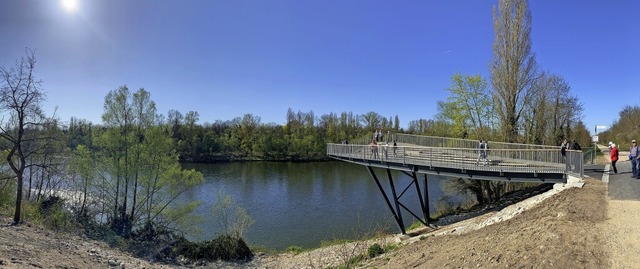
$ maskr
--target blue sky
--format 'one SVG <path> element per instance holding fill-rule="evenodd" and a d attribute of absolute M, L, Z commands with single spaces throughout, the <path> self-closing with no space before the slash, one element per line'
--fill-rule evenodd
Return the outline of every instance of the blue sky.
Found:
<path fill-rule="evenodd" d="M 59 0 L 0 0 L 0 65 L 7 67 L 24 54 L 24 47 L 35 49 L 38 62 L 36 71 L 47 94 L 46 112 L 50 114 L 58 106 L 57 115 L 65 122 L 72 116 L 100 123 L 105 94 L 124 84 L 134 91 L 142 87 L 149 91 L 160 113 L 165 114 L 172 108 L 181 112 L 198 111 L 201 123 L 228 120 L 250 113 L 261 117 L 263 123 L 284 123 L 287 109 L 306 111 L 313 110 L 317 116 L 327 113 L 349 111 L 358 114 L 374 111 L 386 117 L 398 115 L 403 127 L 411 120 L 435 117 L 437 101 L 447 99 L 451 76 L 457 73 L 482 76 L 489 81 L 488 65 L 492 57 L 492 8 L 498 1 L 449 0 L 445 1 L 251 1 L 79 0 L 76 12 L 66 11 Z M 568 82 L 584 106 L 584 122 L 591 131 L 595 125 L 611 125 L 624 105 L 640 105 L 640 1 L 630 0 L 608 1 L 573 0 L 561 1 L 542 0 L 529 2 L 532 15 L 532 48 L 541 69 L 561 76 Z"/>

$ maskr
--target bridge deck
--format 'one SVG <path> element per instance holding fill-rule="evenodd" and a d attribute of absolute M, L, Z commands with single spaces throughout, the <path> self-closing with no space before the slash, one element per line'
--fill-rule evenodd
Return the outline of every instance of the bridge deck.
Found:
<path fill-rule="evenodd" d="M 355 163 L 361 165 L 428 174 L 436 174 L 446 176 L 479 179 L 530 182 L 566 183 L 567 173 L 582 177 L 582 151 L 567 151 L 565 158 L 557 147 L 500 143 L 490 143 L 490 149 L 485 150 L 487 159 L 479 158 L 478 141 L 458 139 L 416 136 L 394 134 L 393 138 L 402 141 L 408 141 L 413 143 L 400 142 L 396 147 L 388 145 L 327 144 L 327 155 L 335 159 Z M 429 144 L 438 144 L 438 146 L 417 145 L 412 143 Z"/>

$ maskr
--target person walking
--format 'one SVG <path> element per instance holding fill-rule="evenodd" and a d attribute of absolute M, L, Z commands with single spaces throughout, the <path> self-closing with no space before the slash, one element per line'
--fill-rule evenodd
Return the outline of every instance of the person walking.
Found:
<path fill-rule="evenodd" d="M 569 145 L 567 140 L 566 139 L 562 142 L 561 147 L 561 153 L 563 160 L 564 163 L 565 161 L 565 170 L 568 171 L 570 170 L 570 166 L 568 160 L 567 162 L 566 153 L 569 148 Z"/>
<path fill-rule="evenodd" d="M 611 164 L 613 168 L 614 174 L 617 174 L 616 162 L 618 161 L 619 157 L 619 153 L 617 148 L 615 144 L 613 143 L 612 142 L 611 147 L 610 156 Z"/>
<path fill-rule="evenodd" d="M 479 152 L 476 164 L 477 166 L 482 158 L 483 162 L 483 165 L 485 165 L 488 163 L 487 158 L 487 153 L 486 148 L 487 150 L 487 144 L 483 140 L 479 140 Z"/>
<path fill-rule="evenodd" d="M 630 148 L 630 153 L 629 158 L 631 162 L 632 170 L 632 178 L 638 178 L 639 175 L 638 170 L 638 160 L 640 157 L 640 149 L 637 144 L 635 139 L 633 140 L 632 141 L 632 145 Z"/>
<path fill-rule="evenodd" d="M 396 157 L 397 157 L 396 151 L 397 149 L 397 144 L 395 140 L 393 142 L 393 156 Z"/>
<path fill-rule="evenodd" d="M 371 144 L 371 148 L 372 154 L 374 159 L 377 159 L 378 157 L 378 151 L 377 142 L 374 140 L 372 140 Z"/>
<path fill-rule="evenodd" d="M 388 159 L 388 144 L 386 141 L 383 146 L 384 159 Z"/>

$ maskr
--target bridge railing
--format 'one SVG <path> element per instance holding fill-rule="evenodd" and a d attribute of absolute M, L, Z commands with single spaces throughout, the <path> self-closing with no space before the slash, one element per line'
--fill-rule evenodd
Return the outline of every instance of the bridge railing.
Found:
<path fill-rule="evenodd" d="M 471 148 L 457 147 L 396 146 L 381 144 L 374 146 L 370 145 L 338 144 L 327 144 L 327 154 L 331 156 L 368 161 L 386 162 L 465 169 L 488 170 L 510 172 L 553 172 L 573 174 L 583 177 L 582 152 L 570 150 L 566 152 L 566 156 L 562 156 L 561 152 L 557 148 L 545 149 L 486 149 L 486 158 L 480 158 L 480 151 L 477 147 Z M 464 141 L 454 141 L 454 143 Z"/>
<path fill-rule="evenodd" d="M 479 141 L 475 140 L 455 138 L 440 137 L 416 135 L 397 133 L 393 134 L 393 138 L 396 142 L 431 147 L 442 147 L 465 148 L 478 148 Z M 553 149 L 560 150 L 559 146 L 536 145 L 500 142 L 489 141 L 487 146 L 491 149 Z"/>

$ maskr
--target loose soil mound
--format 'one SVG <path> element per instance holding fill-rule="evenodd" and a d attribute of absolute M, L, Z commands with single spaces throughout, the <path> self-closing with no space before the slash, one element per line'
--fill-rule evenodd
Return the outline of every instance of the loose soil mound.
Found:
<path fill-rule="evenodd" d="M 434 236 L 425 236 L 424 239 L 381 257 L 366 266 L 368 267 L 391 268 L 493 268 L 497 267 L 508 268 L 610 268 L 609 252 L 604 243 L 607 239 L 602 229 L 607 219 L 607 186 L 603 182 L 587 179 L 584 187 L 568 189 L 546 200 L 511 219 L 460 235 Z"/>

